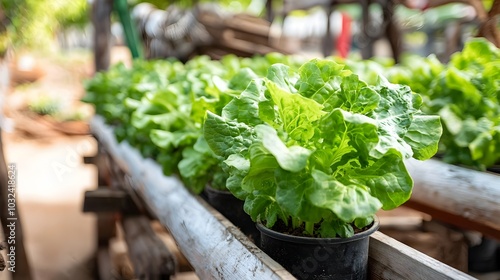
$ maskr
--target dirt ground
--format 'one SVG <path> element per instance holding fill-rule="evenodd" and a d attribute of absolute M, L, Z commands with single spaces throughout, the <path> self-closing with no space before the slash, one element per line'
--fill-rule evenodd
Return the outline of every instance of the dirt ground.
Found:
<path fill-rule="evenodd" d="M 25 245 L 33 275 L 35 280 L 56 279 L 93 279 L 93 264 L 92 259 L 95 248 L 94 225 L 94 215 L 81 213 L 84 190 L 93 188 L 96 183 L 96 171 L 94 167 L 85 165 L 80 161 L 69 162 L 70 155 L 84 155 L 77 152 L 84 145 L 89 145 L 90 149 L 95 145 L 90 137 L 61 137 L 53 140 L 49 143 L 42 143 L 36 140 L 22 140 L 4 133 L 6 158 L 7 163 L 16 163 L 18 172 L 17 201 L 23 227 Z M 60 164 L 69 168 L 59 170 Z"/>

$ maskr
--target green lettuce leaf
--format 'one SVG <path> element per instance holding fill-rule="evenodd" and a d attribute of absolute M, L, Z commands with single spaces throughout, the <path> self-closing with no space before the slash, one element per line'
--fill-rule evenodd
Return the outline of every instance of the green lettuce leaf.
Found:
<path fill-rule="evenodd" d="M 242 154 L 246 153 L 253 140 L 256 139 L 253 129 L 245 124 L 226 120 L 210 112 L 207 112 L 207 116 L 204 125 L 204 136 L 209 146 L 216 155 L 226 158 L 233 154 Z"/>
<path fill-rule="evenodd" d="M 291 139 L 301 142 L 305 142 L 312 138 L 314 134 L 314 122 L 318 121 L 325 112 L 322 111 L 323 106 L 313 100 L 306 98 L 301 95 L 288 92 L 270 80 L 266 80 L 265 84 L 268 90 L 274 104 L 277 108 L 278 113 L 282 126 L 283 131 L 285 131 Z"/>
<path fill-rule="evenodd" d="M 264 125 L 257 125 L 255 128 L 258 138 L 261 139 L 263 145 L 276 159 L 280 167 L 287 171 L 297 172 L 305 168 L 308 159 L 312 152 L 309 150 L 300 146 L 295 146 L 287 147 L 281 140 L 278 136 L 276 130 L 270 126 Z"/>
<path fill-rule="evenodd" d="M 370 194 L 370 190 L 362 184 L 360 185 L 351 183 L 349 184 L 344 184 L 333 177 L 326 174 L 320 171 L 316 170 L 311 174 L 314 179 L 313 190 L 309 193 L 308 198 L 311 203 L 317 207 L 329 209 L 339 218 L 345 222 L 351 223 L 357 218 L 365 218 L 373 216 L 382 206 L 381 202 Z"/>

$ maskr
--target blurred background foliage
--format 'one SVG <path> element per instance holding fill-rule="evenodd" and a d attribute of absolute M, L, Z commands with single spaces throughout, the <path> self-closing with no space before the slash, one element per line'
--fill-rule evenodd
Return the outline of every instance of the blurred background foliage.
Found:
<path fill-rule="evenodd" d="M 54 41 L 55 33 L 59 30 L 70 27 L 84 27 L 89 20 L 89 6 L 86 0 L 0 0 L 0 9 L 2 12 L 2 28 L 0 36 L 0 52 L 4 53 L 6 49 L 9 45 L 15 48 L 26 48 L 49 49 Z"/>
<path fill-rule="evenodd" d="M 255 5 L 256 2 L 265 2 L 265 0 L 238 0 L 240 1 L 232 0 L 217 0 L 219 1 L 211 0 L 129 0 L 129 4 L 134 5 L 141 3 L 149 3 L 161 9 L 164 9 L 173 4 L 183 8 L 188 8 L 193 6 L 198 3 L 217 3 L 227 9 L 231 10 L 235 12 L 240 12 L 247 9 L 251 4 Z"/>
<path fill-rule="evenodd" d="M 96 0 L 0 0 L 0 17 L 1 21 L 0 34 L 0 55 L 5 53 L 8 46 L 16 48 L 39 49 L 51 49 L 57 32 L 70 28 L 83 28 L 90 22 L 91 18 L 90 12 L 91 8 L 91 3 Z M 262 12 L 264 7 L 265 0 L 243 0 L 239 1 L 231 0 L 222 0 L 220 1 L 208 0 L 128 0 L 130 7 L 145 2 L 150 3 L 162 9 L 166 8 L 170 5 L 175 4 L 183 8 L 187 8 L 191 7 L 197 3 L 205 3 L 209 2 L 216 3 L 224 7 L 231 12 L 239 12 L 250 10 Z"/>
<path fill-rule="evenodd" d="M 57 33 L 72 28 L 83 28 L 89 24 L 91 18 L 90 13 L 92 0 L 0 0 L 0 58 L 8 47 L 42 50 L 48 50 L 53 49 Z M 226 10 L 233 13 L 246 12 L 256 15 L 264 15 L 266 0 L 136 0 L 127 0 L 131 7 L 144 2 L 152 4 L 160 9 L 164 9 L 173 4 L 183 8 L 189 8 L 198 3 L 215 3 L 221 6 Z M 456 20 L 461 17 L 461 13 L 446 6 L 423 11 L 406 9 L 402 6 L 397 9 L 397 14 L 402 20 L 402 25 L 407 27 L 412 24 L 413 29 L 422 29 L 426 23 L 431 27 L 439 24 L 439 20 L 446 22 Z M 359 5 L 342 5 L 338 10 L 351 15 L 356 19 L 360 18 L 361 12 Z M 493 0 L 483 0 L 486 9 L 490 8 Z M 296 11 L 294 15 L 301 15 L 305 17 L 307 13 L 303 11 Z M 279 6 L 280 0 L 272 6 Z"/>

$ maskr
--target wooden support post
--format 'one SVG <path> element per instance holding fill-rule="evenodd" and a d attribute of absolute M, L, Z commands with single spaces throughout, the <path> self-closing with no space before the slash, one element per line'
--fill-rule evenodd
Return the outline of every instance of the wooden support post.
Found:
<path fill-rule="evenodd" d="M 394 0 L 385 0 L 382 5 L 384 22 L 385 26 L 385 32 L 388 40 L 390 44 L 393 56 L 395 63 L 399 63 L 401 52 L 401 35 L 398 27 L 396 21 L 394 12 L 395 10 L 395 4 Z"/>
<path fill-rule="evenodd" d="M 97 141 L 97 154 L 95 157 L 95 164 L 97 168 L 97 186 L 102 186 L 102 187 L 111 185 L 109 165 L 110 165 L 108 156 L 102 146 Z"/>
<path fill-rule="evenodd" d="M 96 72 L 106 70 L 108 69 L 110 63 L 111 25 L 111 14 L 113 7 L 113 0 L 94 0 L 92 14 L 92 20 L 94 28 L 94 58 L 95 70 Z"/>
<path fill-rule="evenodd" d="M 117 213 L 112 213 L 106 212 L 108 213 L 98 213 L 96 218 L 97 222 L 96 221 L 97 237 L 97 246 L 100 250 L 101 247 L 108 247 L 110 239 L 116 236 L 116 229 Z"/>
<path fill-rule="evenodd" d="M 97 222 L 96 226 L 97 232 L 97 244 L 98 248 L 105 246 L 107 247 L 111 238 L 116 236 L 116 227 L 117 213 L 113 212 L 108 212 L 104 213 L 97 213 Z M 104 148 L 98 143 L 97 165 L 98 181 L 98 190 L 102 188 L 109 190 L 109 186 L 111 185 L 110 172 L 110 167 L 108 155 L 106 153 Z"/>
<path fill-rule="evenodd" d="M 368 59 L 373 57 L 374 40 L 372 37 L 373 34 L 370 34 L 372 27 L 372 21 L 370 17 L 369 7 L 372 1 L 370 0 L 360 0 L 362 11 L 362 25 L 361 36 L 359 42 L 363 59 Z"/>
<path fill-rule="evenodd" d="M 273 8 L 273 0 L 266 0 L 265 6 L 266 8 L 266 19 L 270 22 L 272 22 L 273 21 L 275 16 Z"/>
<path fill-rule="evenodd" d="M 332 54 L 333 46 L 333 37 L 331 33 L 331 15 L 333 11 L 333 6 L 329 4 L 323 7 L 325 11 L 327 18 L 327 23 L 325 35 L 323 38 L 322 47 L 322 53 L 324 57 L 326 57 Z"/>
<path fill-rule="evenodd" d="M 122 222 L 124 235 L 128 248 L 129 255 L 133 265 L 135 276 L 139 279 L 169 279 L 170 276 L 175 274 L 176 268 L 176 260 L 174 256 L 156 234 L 152 228 L 149 219 L 145 216 L 139 214 L 134 216 L 125 216 Z"/>

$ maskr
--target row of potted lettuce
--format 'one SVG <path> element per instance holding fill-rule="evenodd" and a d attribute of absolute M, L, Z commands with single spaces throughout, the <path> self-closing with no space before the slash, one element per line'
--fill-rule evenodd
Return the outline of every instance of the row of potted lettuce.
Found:
<path fill-rule="evenodd" d="M 392 209 L 406 201 L 410 196 L 413 183 L 403 161 L 411 156 L 424 161 L 436 153 L 441 130 L 440 117 L 423 114 L 420 110 L 422 99 L 407 86 L 390 83 L 382 77 L 375 85 L 368 85 L 343 66 L 330 59 L 302 62 L 290 57 L 273 54 L 251 59 L 241 59 L 231 56 L 219 61 L 212 61 L 205 57 L 198 57 L 184 65 L 176 61 L 136 62 L 130 70 L 119 64 L 108 72 L 99 74 L 86 84 L 86 101 L 94 104 L 97 112 L 113 127 L 119 141 L 126 140 L 145 156 L 156 159 L 167 175 L 177 173 L 192 191 L 199 193 L 207 183 L 216 188 L 228 188 L 235 197 L 244 200 L 243 209 L 257 223 L 263 232 L 260 247 L 298 277 L 305 279 L 314 274 L 342 279 L 364 279 L 368 257 L 368 235 L 378 229 L 374 216 L 379 209 Z"/>
<path fill-rule="evenodd" d="M 242 60 L 233 57 L 217 62 L 202 56 L 183 65 L 176 61 L 144 62 L 137 61 L 130 70 L 120 64 L 106 73 L 100 73 L 87 84 L 86 101 L 94 103 L 98 114 L 103 115 L 108 123 L 114 127 L 118 140 L 126 140 L 141 151 L 145 157 L 153 157 L 162 165 L 167 175 L 178 172 L 188 187 L 198 194 L 208 182 L 214 188 L 227 188 L 238 198 L 245 201 L 245 211 L 255 220 L 264 220 L 267 227 L 273 227 L 277 220 L 293 228 L 302 227 L 307 235 L 326 237 L 348 237 L 353 235 L 355 227 L 362 228 L 371 223 L 374 213 L 381 208 L 391 209 L 405 202 L 411 194 L 412 181 L 404 165 L 405 158 L 427 159 L 435 154 L 441 131 L 439 117 L 423 115 L 419 109 L 422 104 L 421 98 L 406 86 L 391 84 L 382 78 L 375 86 L 368 85 L 351 72 L 331 60 L 312 60 L 298 67 L 275 63 L 290 57 L 274 55 L 254 59 L 258 61 L 264 60 L 270 65 L 265 75 L 256 73 L 245 65 Z"/>
<path fill-rule="evenodd" d="M 94 104 L 97 112 L 114 128 L 118 141 L 126 140 L 142 152 L 144 156 L 156 159 L 167 175 L 177 174 L 193 192 L 198 193 L 208 184 L 215 188 L 230 190 L 234 196 L 244 201 L 244 209 L 254 221 L 261 221 L 260 229 L 265 232 L 267 227 L 305 237 L 357 239 L 355 232 L 376 228 L 373 218 L 376 210 L 396 208 L 410 197 L 413 182 L 404 165 L 404 159 L 412 157 L 422 160 L 430 158 L 436 153 L 442 131 L 439 116 L 426 115 L 420 109 L 427 111 L 426 98 L 412 92 L 408 86 L 389 83 L 385 78 L 369 79 L 367 84 L 351 71 L 365 66 L 359 62 L 349 62 L 347 67 L 330 59 L 304 62 L 297 58 L 275 54 L 265 56 L 246 59 L 229 56 L 219 61 L 212 61 L 205 57 L 197 57 L 184 65 L 176 61 L 136 62 L 130 70 L 119 64 L 106 73 L 100 73 L 86 85 L 87 93 L 85 100 Z M 325 242 L 312 246 L 309 258 L 290 258 L 298 249 L 293 247 L 288 251 L 272 247 L 277 239 L 290 243 L 289 236 L 278 233 L 272 238 L 264 237 L 260 244 L 272 257 L 286 263 L 286 268 L 300 278 L 311 270 L 304 261 L 312 258 L 316 265 L 314 270 L 325 276 L 339 275 L 343 269 L 332 269 L 331 258 L 318 258 L 318 247 L 328 253 L 331 249 L 324 249 Z M 353 260 L 337 253 L 327 255 L 348 261 L 332 267 L 345 267 L 345 275 L 366 274 L 367 242 L 366 237 L 358 247 L 366 248 L 364 253 L 356 253 L 360 266 L 353 269 Z M 361 71 L 363 75 L 374 72 Z"/>

